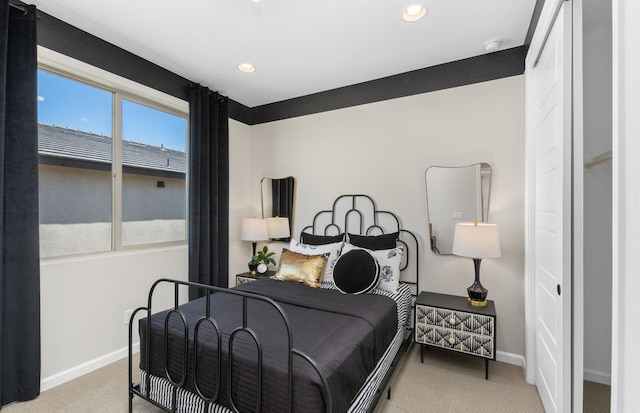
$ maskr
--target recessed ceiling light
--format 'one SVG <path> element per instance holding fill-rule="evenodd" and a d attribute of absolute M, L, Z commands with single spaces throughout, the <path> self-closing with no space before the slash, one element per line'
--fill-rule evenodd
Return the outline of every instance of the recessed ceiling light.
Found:
<path fill-rule="evenodd" d="M 243 72 L 250 73 L 254 72 L 256 71 L 256 67 L 253 65 L 249 63 L 243 63 L 238 66 L 238 69 Z"/>
<path fill-rule="evenodd" d="M 426 7 L 422 5 L 414 5 L 407 7 L 403 13 L 403 19 L 407 22 L 413 22 L 417 21 L 421 19 L 426 15 L 427 11 Z"/>

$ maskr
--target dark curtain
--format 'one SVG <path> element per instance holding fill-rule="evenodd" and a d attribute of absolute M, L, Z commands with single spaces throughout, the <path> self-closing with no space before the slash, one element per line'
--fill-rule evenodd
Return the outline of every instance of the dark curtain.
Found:
<path fill-rule="evenodd" d="M 285 217 L 292 218 L 292 205 L 294 185 L 294 180 L 291 178 L 285 178 L 281 179 L 273 179 L 272 182 L 273 206 L 273 216 Z"/>
<path fill-rule="evenodd" d="M 293 219 L 294 179 L 291 177 L 288 178 L 274 179 L 272 181 L 272 196 L 273 200 L 272 211 L 273 216 L 283 217 L 287 217 L 289 221 L 289 226 L 291 230 L 293 230 L 292 219 Z M 289 241 L 291 237 L 287 238 L 279 239 L 281 241 Z"/>
<path fill-rule="evenodd" d="M 223 287 L 228 287 L 228 243 L 229 199 L 229 147 L 228 124 L 228 99 L 199 85 L 192 85 L 190 92 L 190 151 L 189 218 L 189 281 Z M 202 296 L 203 292 L 192 289 L 189 294 L 191 300 Z"/>
<path fill-rule="evenodd" d="M 0 247 L 2 251 L 0 270 L 1 287 L 0 296 L 0 391 L 2 395 L 2 406 L 15 401 L 33 400 L 40 393 L 40 282 L 38 188 L 37 81 L 36 24 L 35 6 L 24 7 L 24 11 L 10 6 L 8 0 L 0 0 L 0 207 L 2 219 L 0 223 Z"/>

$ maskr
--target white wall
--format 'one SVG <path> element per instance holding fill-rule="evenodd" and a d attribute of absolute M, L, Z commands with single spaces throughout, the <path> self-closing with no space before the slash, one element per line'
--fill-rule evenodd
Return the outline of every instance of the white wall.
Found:
<path fill-rule="evenodd" d="M 609 161 L 584 170 L 584 378 L 588 380 L 609 384 L 611 368 L 612 266 L 612 163 Z M 584 0 L 583 5 L 583 90 L 584 128 L 584 159 L 588 161 L 604 153 L 611 151 L 612 139 L 612 113 L 611 109 L 612 83 L 611 51 L 612 47 L 611 4 L 597 0 Z"/>
<path fill-rule="evenodd" d="M 123 252 L 114 252 L 74 257 L 41 260 L 41 283 L 42 391 L 126 356 L 128 343 L 128 326 L 124 324 L 124 311 L 146 305 L 148 292 L 153 282 L 162 277 L 187 279 L 187 245 Z M 171 305 L 172 296 L 169 291 L 162 291 L 153 307 L 161 309 Z"/>
<path fill-rule="evenodd" d="M 467 287 L 474 281 L 472 260 L 453 256 L 437 256 L 429 250 L 426 205 L 425 171 L 428 166 L 457 166 L 485 162 L 493 168 L 491 195 L 490 221 L 499 225 L 503 257 L 483 260 L 481 272 L 482 283 L 489 291 L 489 299 L 495 300 L 498 318 L 497 347 L 501 357 L 520 364 L 524 350 L 524 76 L 517 76 L 498 80 L 252 126 L 250 132 L 251 147 L 245 145 L 246 131 L 241 129 L 238 146 L 250 150 L 250 161 L 232 165 L 233 175 L 244 175 L 249 167 L 248 193 L 238 189 L 233 202 L 247 199 L 255 212 L 260 212 L 260 181 L 262 177 L 294 176 L 296 180 L 295 220 L 293 232 L 297 238 L 301 229 L 309 224 L 317 210 L 330 208 L 336 196 L 347 193 L 363 193 L 374 197 L 379 208 L 393 211 L 401 217 L 404 227 L 415 232 L 421 243 L 421 289 L 465 296 Z M 245 262 L 246 258 L 237 252 L 243 249 L 235 246 L 229 260 Z"/>
<path fill-rule="evenodd" d="M 640 68 L 640 3 L 636 0 L 613 0 L 613 7 L 613 279 L 612 372 L 611 411 L 620 413 L 636 411 L 640 402 L 640 377 L 637 373 L 640 368 L 640 353 L 637 346 L 640 341 L 640 330 L 639 326 L 640 302 L 638 295 L 640 291 L 640 214 L 640 138 Z"/>

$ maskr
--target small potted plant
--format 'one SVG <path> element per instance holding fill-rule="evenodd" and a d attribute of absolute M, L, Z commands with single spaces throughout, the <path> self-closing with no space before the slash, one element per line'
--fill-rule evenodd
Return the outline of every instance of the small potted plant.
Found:
<path fill-rule="evenodd" d="M 258 273 L 264 274 L 267 270 L 267 265 L 271 264 L 275 265 L 276 263 L 272 256 L 275 255 L 275 252 L 269 252 L 268 247 L 265 245 L 262 249 L 257 252 L 257 254 L 252 257 L 248 267 L 253 275 L 257 269 Z"/>

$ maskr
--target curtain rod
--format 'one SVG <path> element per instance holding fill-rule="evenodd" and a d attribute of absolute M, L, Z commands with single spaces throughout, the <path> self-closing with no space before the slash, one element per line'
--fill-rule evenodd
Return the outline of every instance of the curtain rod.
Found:
<path fill-rule="evenodd" d="M 586 168 L 590 168 L 599 164 L 607 161 L 612 160 L 612 152 L 608 152 L 594 158 L 590 161 L 584 164 Z"/>

